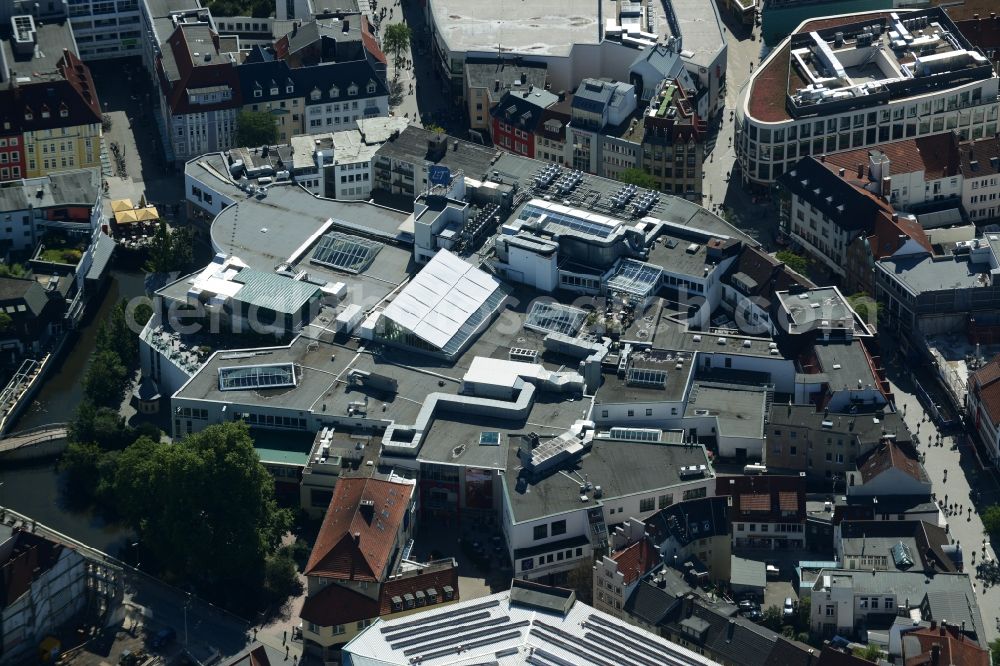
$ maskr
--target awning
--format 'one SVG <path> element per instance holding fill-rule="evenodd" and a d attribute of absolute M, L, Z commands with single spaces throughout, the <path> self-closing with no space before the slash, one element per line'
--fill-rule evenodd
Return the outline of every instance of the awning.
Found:
<path fill-rule="evenodd" d="M 131 199 L 126 198 L 112 201 L 112 211 L 116 213 L 121 211 L 130 210 L 134 208 L 134 206 Z"/>

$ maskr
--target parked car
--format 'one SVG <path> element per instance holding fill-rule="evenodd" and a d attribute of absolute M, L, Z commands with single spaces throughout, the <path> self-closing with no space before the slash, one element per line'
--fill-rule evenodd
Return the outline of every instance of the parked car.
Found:
<path fill-rule="evenodd" d="M 783 608 L 783 616 L 787 618 L 793 616 L 795 612 L 794 605 L 793 601 L 791 597 L 786 597 Z"/>
<path fill-rule="evenodd" d="M 762 616 L 762 612 L 758 603 L 749 599 L 744 599 L 738 603 L 738 609 L 741 614 L 751 620 L 759 620 Z"/>
<path fill-rule="evenodd" d="M 154 649 L 161 649 L 172 643 L 176 638 L 176 631 L 171 627 L 165 627 L 157 632 L 150 641 L 150 646 Z"/>
<path fill-rule="evenodd" d="M 780 577 L 780 569 L 776 565 L 770 564 L 766 564 L 766 574 L 767 578 L 774 579 Z"/>

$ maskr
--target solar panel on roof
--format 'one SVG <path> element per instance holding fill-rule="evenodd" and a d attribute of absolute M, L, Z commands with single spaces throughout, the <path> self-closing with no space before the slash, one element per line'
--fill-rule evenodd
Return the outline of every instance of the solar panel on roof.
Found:
<path fill-rule="evenodd" d="M 312 254 L 311 262 L 328 266 L 351 273 L 360 273 L 367 269 L 382 248 L 382 244 L 374 241 L 336 232 L 331 232 L 322 236 Z"/>

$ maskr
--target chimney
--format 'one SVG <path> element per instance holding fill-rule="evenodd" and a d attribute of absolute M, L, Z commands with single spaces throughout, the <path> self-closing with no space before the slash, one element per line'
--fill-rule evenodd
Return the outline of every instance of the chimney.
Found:
<path fill-rule="evenodd" d="M 825 154 L 821 154 L 820 156 L 820 160 L 821 162 L 825 162 L 826 156 Z"/>
<path fill-rule="evenodd" d="M 898 213 L 893 213 L 892 217 L 892 221 L 894 222 L 898 222 L 899 217 Z"/>
<path fill-rule="evenodd" d="M 353 537 L 355 544 L 359 546 L 360 544 L 360 539 L 361 537 L 360 532 L 354 532 Z"/>
<path fill-rule="evenodd" d="M 293 24 L 292 36 L 294 37 L 296 36 L 298 31 L 299 23 L 298 21 L 294 21 Z"/>
<path fill-rule="evenodd" d="M 495 79 L 494 87 L 494 91 L 499 91 L 500 89 L 500 79 Z"/>
<path fill-rule="evenodd" d="M 864 172 L 864 165 L 860 163 L 857 166 L 857 178 L 859 179 L 863 178 Z"/>
<path fill-rule="evenodd" d="M 934 643 L 931 647 L 931 666 L 939 666 L 940 660 L 941 645 L 937 643 Z"/>
<path fill-rule="evenodd" d="M 350 28 L 350 22 L 347 18 L 342 21 L 343 25 L 342 32 L 346 33 L 349 32 Z"/>
<path fill-rule="evenodd" d="M 840 177 L 844 177 L 846 172 L 846 169 L 844 168 L 840 168 L 839 171 L 839 175 Z"/>
<path fill-rule="evenodd" d="M 734 618 L 730 618 L 728 625 L 727 632 L 727 636 L 726 641 L 728 643 L 732 642 L 736 625 L 736 621 Z"/>

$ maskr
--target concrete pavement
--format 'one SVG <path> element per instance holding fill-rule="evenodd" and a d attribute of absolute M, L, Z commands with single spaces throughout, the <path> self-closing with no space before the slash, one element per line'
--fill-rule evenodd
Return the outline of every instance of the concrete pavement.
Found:
<path fill-rule="evenodd" d="M 911 431 L 917 434 L 921 443 L 917 449 L 924 457 L 924 464 L 938 499 L 961 505 L 961 511 L 947 517 L 950 537 L 962 546 L 966 572 L 975 577 L 975 565 L 972 560 L 972 552 L 976 552 L 975 564 L 983 561 L 984 553 L 996 561 L 996 554 L 991 543 L 984 539 L 984 530 L 978 511 L 996 501 L 996 483 L 989 471 L 983 469 L 975 450 L 962 433 L 942 434 L 929 417 L 915 395 L 913 383 L 905 366 L 887 360 L 892 356 L 888 353 L 883 353 L 883 358 L 891 388 L 896 398 L 896 405 Z M 974 586 L 989 641 L 1000 636 L 997 625 L 1000 614 L 1000 586 L 985 588 L 982 582 L 974 579 Z M 979 490 L 981 497 L 979 506 L 974 506 L 970 498 L 972 489 Z M 883 347 L 888 347 L 888 341 L 883 340 Z"/>
<path fill-rule="evenodd" d="M 710 121 L 719 125 L 719 131 L 703 166 L 703 205 L 717 213 L 721 210 L 715 206 L 721 205 L 731 213 L 735 213 L 734 224 L 759 242 L 769 251 L 777 249 L 774 240 L 777 223 L 776 210 L 754 201 L 752 197 L 743 191 L 738 178 L 731 179 L 736 156 L 733 144 L 734 126 L 729 113 L 735 108 L 751 73 L 750 63 L 756 67 L 768 50 L 758 39 L 757 32 L 749 36 L 744 27 L 727 22 L 726 36 L 728 45 L 725 106 L 720 117 Z"/>

